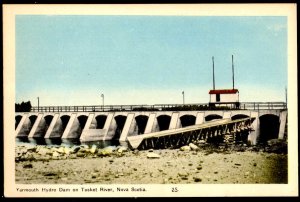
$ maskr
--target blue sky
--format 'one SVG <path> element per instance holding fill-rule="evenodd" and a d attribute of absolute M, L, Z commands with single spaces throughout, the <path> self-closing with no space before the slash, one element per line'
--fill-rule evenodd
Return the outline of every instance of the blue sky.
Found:
<path fill-rule="evenodd" d="M 209 101 L 208 91 L 212 88 L 212 55 L 215 59 L 215 76 L 217 89 L 232 88 L 231 61 L 231 55 L 234 55 L 235 71 L 235 86 L 240 92 L 240 101 L 285 101 L 285 94 L 284 90 L 287 85 L 287 17 L 214 17 L 192 16 L 66 16 L 44 15 L 17 15 L 16 23 L 16 102 L 31 100 L 32 105 L 37 105 L 37 97 L 40 97 L 40 105 L 102 105 L 101 93 L 105 94 L 105 104 L 149 104 L 182 103 L 182 91 L 185 91 L 185 103 L 205 103 Z"/>

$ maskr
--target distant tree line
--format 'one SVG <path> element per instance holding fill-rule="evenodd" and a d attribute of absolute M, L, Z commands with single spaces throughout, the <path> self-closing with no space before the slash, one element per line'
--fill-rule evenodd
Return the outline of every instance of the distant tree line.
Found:
<path fill-rule="evenodd" d="M 17 103 L 15 105 L 15 112 L 30 112 L 31 110 L 31 108 L 32 106 L 30 101 L 26 102 L 22 102 L 21 104 Z"/>

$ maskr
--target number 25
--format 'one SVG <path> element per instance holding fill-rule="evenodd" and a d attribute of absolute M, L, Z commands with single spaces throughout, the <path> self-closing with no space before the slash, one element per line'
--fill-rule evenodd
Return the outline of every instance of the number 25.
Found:
<path fill-rule="evenodd" d="M 178 192 L 178 191 L 177 187 L 173 187 L 172 190 L 172 192 Z"/>

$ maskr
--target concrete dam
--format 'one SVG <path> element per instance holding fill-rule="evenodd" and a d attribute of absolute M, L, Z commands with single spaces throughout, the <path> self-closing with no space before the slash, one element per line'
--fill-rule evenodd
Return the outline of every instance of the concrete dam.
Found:
<path fill-rule="evenodd" d="M 257 110 L 216 110 L 194 111 L 95 111 L 83 111 L 77 112 L 73 111 L 61 112 L 40 111 L 38 112 L 16 112 L 15 117 L 15 137 L 42 138 L 56 138 L 69 139 L 76 138 L 83 142 L 107 140 L 119 140 L 120 142 L 127 141 L 133 137 L 155 134 L 163 130 L 165 134 L 173 132 L 184 133 L 178 129 L 191 127 L 190 131 L 195 130 L 191 126 L 201 126 L 210 127 L 210 134 L 219 133 L 223 130 L 226 133 L 227 126 L 232 125 L 231 130 L 235 132 L 245 128 L 244 126 L 249 125 L 247 133 L 247 140 L 253 145 L 260 141 L 265 141 L 278 138 L 283 139 L 286 134 L 287 116 L 287 109 L 275 109 Z M 225 124 L 215 120 L 226 120 L 231 120 Z M 204 126 L 212 122 L 216 123 L 212 126 Z M 252 122 L 247 122 L 246 118 L 250 118 Z"/>

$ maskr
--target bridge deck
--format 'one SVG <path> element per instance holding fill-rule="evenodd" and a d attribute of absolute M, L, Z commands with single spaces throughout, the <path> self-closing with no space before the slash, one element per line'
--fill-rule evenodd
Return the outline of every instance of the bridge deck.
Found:
<path fill-rule="evenodd" d="M 178 146 L 182 144 L 187 144 L 193 141 L 201 139 L 205 139 L 206 137 L 222 135 L 228 134 L 234 135 L 241 132 L 245 133 L 251 130 L 250 124 L 254 121 L 255 118 L 251 117 L 250 118 L 246 118 L 235 120 L 228 119 L 224 119 L 212 121 L 206 123 L 194 125 L 182 128 L 168 130 L 162 131 L 146 134 L 128 137 L 127 138 L 129 143 L 132 148 L 153 148 L 158 147 L 162 144 L 164 147 L 171 146 Z"/>

